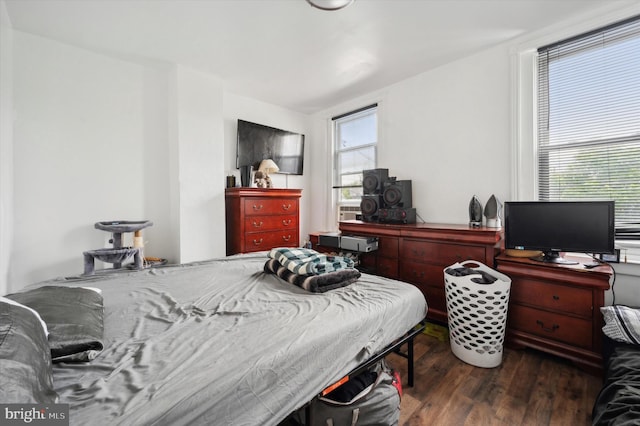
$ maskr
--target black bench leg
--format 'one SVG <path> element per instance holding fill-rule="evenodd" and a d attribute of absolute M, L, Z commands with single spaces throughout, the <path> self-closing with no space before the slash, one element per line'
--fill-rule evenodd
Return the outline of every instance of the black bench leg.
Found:
<path fill-rule="evenodd" d="M 414 340 L 415 339 L 411 338 L 408 343 L 407 359 L 408 361 L 408 385 L 409 387 L 413 387 L 414 383 L 414 350 L 413 346 Z"/>

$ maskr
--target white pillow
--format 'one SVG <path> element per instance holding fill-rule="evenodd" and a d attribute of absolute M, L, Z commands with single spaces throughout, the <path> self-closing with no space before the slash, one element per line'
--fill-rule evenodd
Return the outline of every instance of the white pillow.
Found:
<path fill-rule="evenodd" d="M 632 344 L 640 345 L 640 310 L 619 305 L 601 307 L 600 309 L 604 317 L 605 325 L 603 329 L 604 334 L 615 341 Z"/>

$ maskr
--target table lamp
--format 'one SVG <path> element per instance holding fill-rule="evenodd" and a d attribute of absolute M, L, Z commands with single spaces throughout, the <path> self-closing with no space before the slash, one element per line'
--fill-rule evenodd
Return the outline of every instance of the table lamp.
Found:
<path fill-rule="evenodd" d="M 266 188 L 272 188 L 272 181 L 268 174 L 277 173 L 279 170 L 279 168 L 275 162 L 271 159 L 264 159 L 260 164 L 258 171 L 263 173 L 263 178 L 266 182 Z"/>

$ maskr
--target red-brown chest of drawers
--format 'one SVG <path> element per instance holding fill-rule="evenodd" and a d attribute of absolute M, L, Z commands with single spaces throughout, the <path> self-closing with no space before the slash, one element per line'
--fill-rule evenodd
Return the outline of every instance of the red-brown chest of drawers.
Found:
<path fill-rule="evenodd" d="M 299 247 L 299 200 L 301 196 L 301 190 L 272 188 L 268 189 L 240 187 L 242 188 L 227 188 L 225 192 L 226 227 L 226 251 L 227 255 L 267 250 L 276 247 Z"/>
<path fill-rule="evenodd" d="M 379 238 L 378 250 L 361 255 L 361 264 L 374 274 L 409 282 L 419 288 L 425 296 L 428 304 L 428 319 L 447 323 L 447 312 L 446 307 L 443 270 L 454 263 L 469 260 L 476 260 L 492 268 L 502 237 L 501 229 L 484 228 L 471 228 L 465 225 L 419 223 L 421 224 L 382 224 L 357 221 L 342 221 L 338 226 L 343 235 L 352 235 L 375 236 Z"/>
<path fill-rule="evenodd" d="M 612 274 L 612 268 L 604 265 L 593 269 L 587 269 L 580 265 L 560 265 L 538 262 L 528 259 L 511 257 L 501 254 L 496 259 L 497 269 L 512 278 L 507 327 L 507 343 L 513 347 L 529 347 L 566 358 L 589 370 L 598 371 L 602 364 L 602 330 L 603 322 L 600 309 L 604 304 L 604 293 L 609 287 L 609 281 Z M 576 261 L 585 261 L 576 257 Z"/>

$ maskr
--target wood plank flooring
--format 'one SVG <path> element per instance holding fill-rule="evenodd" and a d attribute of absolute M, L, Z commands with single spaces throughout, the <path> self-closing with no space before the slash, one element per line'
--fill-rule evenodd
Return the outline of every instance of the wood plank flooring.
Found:
<path fill-rule="evenodd" d="M 407 387 L 406 359 L 394 354 L 386 358 L 393 368 L 401 372 L 404 393 L 401 405 L 401 426 L 445 425 L 449 426 L 466 425 L 498 426 L 503 425 L 591 425 L 591 409 L 601 385 L 601 378 L 587 373 L 563 359 L 532 350 L 512 350 L 505 347 L 502 364 L 497 368 L 487 369 L 471 366 L 458 359 L 451 351 L 449 341 L 443 342 L 431 336 L 419 334 L 414 342 L 415 360 L 414 388 Z"/>

